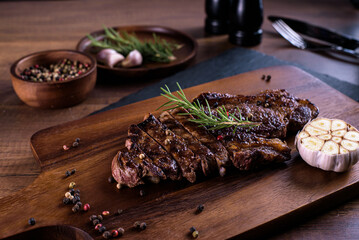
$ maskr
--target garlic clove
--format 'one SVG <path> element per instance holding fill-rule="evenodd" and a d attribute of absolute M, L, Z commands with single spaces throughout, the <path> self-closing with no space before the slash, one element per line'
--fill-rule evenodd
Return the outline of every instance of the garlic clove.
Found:
<path fill-rule="evenodd" d="M 103 49 L 96 55 L 97 60 L 112 68 L 119 63 L 124 60 L 124 56 L 113 49 Z"/>
<path fill-rule="evenodd" d="M 123 62 L 122 60 L 122 67 L 129 68 L 141 65 L 143 60 L 141 53 L 137 50 L 132 50 L 127 56 Z"/>
<path fill-rule="evenodd" d="M 359 132 L 354 131 L 351 131 L 347 132 L 344 136 L 345 139 L 355 141 L 359 141 Z"/>
<path fill-rule="evenodd" d="M 327 131 L 324 131 L 316 128 L 312 126 L 307 126 L 305 129 L 305 131 L 311 135 L 312 136 L 324 135 L 328 133 Z"/>
<path fill-rule="evenodd" d="M 344 121 L 337 119 L 333 120 L 332 123 L 331 130 L 333 131 L 345 129 L 347 128 L 347 124 Z"/>
<path fill-rule="evenodd" d="M 324 131 L 328 131 L 331 130 L 331 121 L 328 119 L 323 118 L 319 119 L 316 119 L 311 122 L 311 126 L 316 127 L 314 128 L 318 128 Z"/>
<path fill-rule="evenodd" d="M 295 140 L 295 144 L 299 153 L 303 160 L 307 162 L 309 165 L 329 171 L 342 172 L 348 170 L 353 165 L 357 163 L 359 159 L 359 131 L 342 120 L 336 119 L 327 119 L 320 118 L 306 124 L 301 132 L 298 133 Z M 329 125 L 331 129 L 327 130 Z"/>

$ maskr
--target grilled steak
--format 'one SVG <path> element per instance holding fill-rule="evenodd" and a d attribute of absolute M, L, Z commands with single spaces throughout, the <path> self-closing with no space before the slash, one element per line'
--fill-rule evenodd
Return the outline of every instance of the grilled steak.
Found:
<path fill-rule="evenodd" d="M 318 108 L 308 100 L 298 98 L 283 90 L 267 90 L 252 96 L 235 95 L 215 93 L 203 93 L 193 100 L 203 105 L 206 113 L 217 114 L 218 107 L 225 107 L 227 112 L 260 124 L 261 125 L 250 128 L 226 128 L 218 130 L 210 130 L 188 120 L 195 119 L 186 109 L 178 108 L 171 111 L 162 113 L 159 120 L 152 115 L 147 116 L 142 123 L 130 126 L 126 143 L 127 149 L 121 150 L 114 158 L 112 164 L 112 172 L 115 179 L 121 184 L 133 187 L 143 183 L 144 177 L 156 182 L 160 179 L 169 178 L 173 180 L 179 180 L 182 176 L 192 183 L 196 180 L 196 172 L 202 171 L 206 176 L 218 170 L 223 177 L 227 167 L 232 165 L 242 170 L 255 169 L 274 162 L 282 162 L 290 159 L 290 148 L 281 139 L 285 138 L 288 133 L 298 131 L 309 121 L 319 114 Z"/>
<path fill-rule="evenodd" d="M 183 139 L 175 134 L 164 125 L 156 118 L 151 114 L 141 123 L 137 125 L 162 146 L 167 152 L 171 154 L 176 161 L 182 172 L 183 177 L 184 177 L 189 181 L 193 183 L 196 179 L 196 175 L 195 170 L 197 169 L 201 159 L 196 158 L 194 154 L 188 147 Z"/>
<path fill-rule="evenodd" d="M 206 177 L 215 171 L 216 171 L 217 167 L 216 161 L 213 153 L 196 138 L 189 132 L 184 128 L 184 126 L 172 117 L 171 114 L 166 111 L 160 115 L 159 120 L 178 136 L 182 137 L 185 141 L 189 149 L 192 150 L 195 155 L 200 159 L 201 163 L 201 167 L 203 172 Z"/>
<path fill-rule="evenodd" d="M 164 178 L 168 177 L 173 180 L 177 180 L 182 179 L 176 162 L 159 144 L 144 132 L 136 125 L 130 125 L 128 132 L 128 138 L 126 141 L 126 147 L 129 148 L 134 144 L 135 144 L 152 160 L 153 164 L 161 169 L 165 174 Z"/>

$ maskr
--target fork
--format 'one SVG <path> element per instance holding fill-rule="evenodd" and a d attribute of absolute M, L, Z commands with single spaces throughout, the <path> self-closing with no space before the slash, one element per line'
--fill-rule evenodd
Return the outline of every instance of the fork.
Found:
<path fill-rule="evenodd" d="M 279 19 L 272 23 L 273 26 L 278 33 L 293 45 L 298 48 L 313 51 L 331 51 L 335 52 L 342 53 L 359 58 L 359 47 L 355 50 L 347 49 L 337 45 L 332 45 L 319 43 L 311 41 L 305 39 L 286 24 L 283 20 Z"/>

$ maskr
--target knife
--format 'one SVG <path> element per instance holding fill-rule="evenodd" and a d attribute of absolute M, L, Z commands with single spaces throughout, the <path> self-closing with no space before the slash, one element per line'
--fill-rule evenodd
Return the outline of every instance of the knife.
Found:
<path fill-rule="evenodd" d="M 335 32 L 335 31 L 314 25 L 298 20 L 276 16 L 268 16 L 268 19 L 272 22 L 280 19 L 288 25 L 294 30 L 305 35 L 340 46 L 349 49 L 354 50 L 359 47 L 359 40 L 356 39 L 350 36 Z"/>

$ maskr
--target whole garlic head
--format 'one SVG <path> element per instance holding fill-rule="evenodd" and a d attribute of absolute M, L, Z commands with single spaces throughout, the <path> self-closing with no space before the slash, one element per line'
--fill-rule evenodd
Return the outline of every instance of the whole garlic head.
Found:
<path fill-rule="evenodd" d="M 342 120 L 336 119 L 318 118 L 306 124 L 302 130 L 296 135 L 295 144 L 299 153 L 303 160 L 307 162 L 309 165 L 329 171 L 342 172 L 348 170 L 353 165 L 357 163 L 359 158 L 359 131 L 355 128 Z"/>

